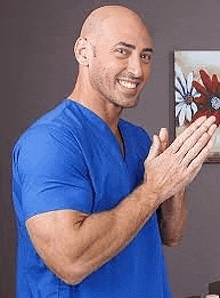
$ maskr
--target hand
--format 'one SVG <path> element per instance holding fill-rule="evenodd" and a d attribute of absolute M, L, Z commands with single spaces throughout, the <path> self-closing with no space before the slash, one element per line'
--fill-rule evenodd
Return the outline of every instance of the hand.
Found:
<path fill-rule="evenodd" d="M 166 129 L 161 129 L 159 136 L 154 135 L 154 139 L 150 154 L 146 161 L 145 168 L 145 172 L 146 174 L 144 183 L 147 185 L 152 192 L 157 194 L 160 203 L 174 195 L 174 194 L 187 186 L 196 176 L 200 170 L 212 147 L 214 142 L 214 134 L 217 127 L 214 123 L 216 118 L 212 116 L 207 119 L 204 117 L 199 118 L 193 123 L 179 136 L 175 140 L 167 149 L 165 149 L 168 143 L 168 133 Z"/>

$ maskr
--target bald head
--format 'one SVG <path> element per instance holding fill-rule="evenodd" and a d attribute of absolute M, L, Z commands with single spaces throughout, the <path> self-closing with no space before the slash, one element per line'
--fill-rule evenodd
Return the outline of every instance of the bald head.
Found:
<path fill-rule="evenodd" d="M 125 7 L 121 6 L 105 6 L 97 9 L 92 12 L 85 21 L 82 27 L 80 35 L 85 38 L 89 38 L 95 42 L 104 34 L 106 33 L 106 30 L 108 30 L 108 26 L 112 26 L 110 25 L 119 22 L 120 24 L 124 24 L 124 21 L 128 21 L 128 19 L 131 25 L 139 24 L 143 29 L 143 27 L 147 30 L 146 26 L 143 21 L 138 14 L 131 10 Z"/>
<path fill-rule="evenodd" d="M 79 64 L 79 74 L 73 95 L 85 101 L 85 98 L 91 99 L 92 103 L 96 102 L 108 104 L 112 107 L 129 108 L 135 106 L 138 102 L 140 93 L 149 78 L 151 69 L 151 59 L 153 50 L 152 39 L 146 26 L 142 20 L 136 13 L 129 9 L 121 6 L 106 6 L 97 9 L 90 14 L 83 25 L 80 36 L 76 42 L 74 49 L 75 56 Z"/>

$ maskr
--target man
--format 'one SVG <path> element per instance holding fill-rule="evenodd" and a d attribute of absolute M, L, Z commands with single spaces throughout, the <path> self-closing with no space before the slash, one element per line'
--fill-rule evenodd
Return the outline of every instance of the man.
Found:
<path fill-rule="evenodd" d="M 83 25 L 80 36 L 75 45 L 74 52 L 79 65 L 79 75 L 74 89 L 69 97 L 48 114 L 40 119 L 27 130 L 16 144 L 13 154 L 13 171 L 14 201 L 18 219 L 18 274 L 17 297 L 76 297 L 85 298 L 112 297 L 116 298 L 141 297 L 171 297 L 162 250 L 162 244 L 156 211 L 160 207 L 162 239 L 165 245 L 177 245 L 181 236 L 186 212 L 184 194 L 185 188 L 198 173 L 213 144 L 213 136 L 216 128 L 215 117 L 201 118 L 194 123 L 168 147 L 168 131 L 162 128 L 159 136 L 154 136 L 151 152 L 148 156 L 151 143 L 149 136 L 143 129 L 119 118 L 124 108 L 130 108 L 137 105 L 140 92 L 149 78 L 153 51 L 151 37 L 147 28 L 139 16 L 127 8 L 118 6 L 106 6 L 93 11 Z"/>

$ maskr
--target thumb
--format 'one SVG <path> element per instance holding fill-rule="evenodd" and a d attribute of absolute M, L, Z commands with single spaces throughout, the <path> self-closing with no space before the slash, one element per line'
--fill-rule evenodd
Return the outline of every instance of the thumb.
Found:
<path fill-rule="evenodd" d="M 151 146 L 150 151 L 149 153 L 146 161 L 149 161 L 153 159 L 160 154 L 161 150 L 161 145 L 160 138 L 156 135 L 154 135 L 153 138 L 153 144 Z"/>
<path fill-rule="evenodd" d="M 159 135 L 159 136 L 161 143 L 161 152 L 165 151 L 165 150 L 169 145 L 169 134 L 167 128 L 161 128 Z"/>

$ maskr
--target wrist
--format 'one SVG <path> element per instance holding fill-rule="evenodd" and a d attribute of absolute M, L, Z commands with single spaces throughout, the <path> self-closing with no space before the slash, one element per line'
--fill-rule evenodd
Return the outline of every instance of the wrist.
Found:
<path fill-rule="evenodd" d="M 139 188 L 139 189 L 141 193 L 141 197 L 142 199 L 147 205 L 151 205 L 153 209 L 155 209 L 156 210 L 162 202 L 163 201 L 159 192 L 155 191 L 153 187 L 152 187 L 146 182 L 144 182 Z"/>

